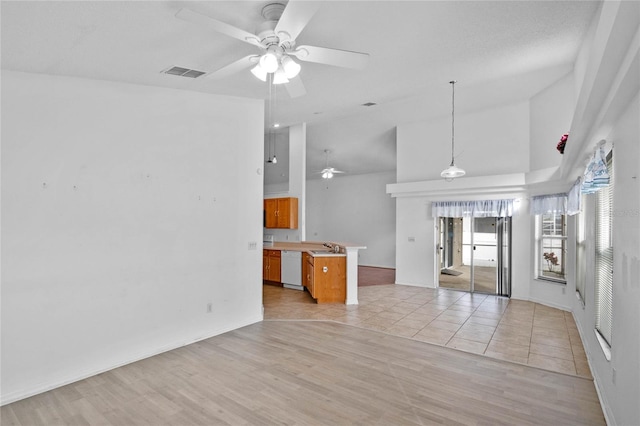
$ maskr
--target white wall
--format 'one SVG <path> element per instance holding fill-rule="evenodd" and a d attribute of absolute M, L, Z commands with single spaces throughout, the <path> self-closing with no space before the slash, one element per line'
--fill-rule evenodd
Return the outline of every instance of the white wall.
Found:
<path fill-rule="evenodd" d="M 469 176 L 480 176 L 506 174 L 528 171 L 529 163 L 529 106 L 527 101 L 466 114 L 455 114 L 455 137 L 456 165 L 466 170 Z M 397 129 L 397 183 L 440 179 L 440 172 L 450 165 L 451 159 L 451 116 L 424 122 L 417 122 L 399 125 Z"/>
<path fill-rule="evenodd" d="M 259 101 L 143 86 L 2 71 L 2 403 L 6 403 L 138 359 L 261 320 L 261 252 L 248 249 L 248 242 L 261 242 L 262 204 L 263 130 L 263 104 Z M 212 313 L 205 312 L 211 302 Z"/>
<path fill-rule="evenodd" d="M 396 283 L 401 284 L 425 287 L 435 287 L 435 264 L 436 224 L 431 215 L 431 202 L 423 197 L 403 197 L 396 200 Z"/>
<path fill-rule="evenodd" d="M 530 163 L 529 170 L 534 171 L 559 166 L 563 156 L 557 151 L 556 146 L 563 134 L 569 132 L 572 117 L 575 106 L 575 98 L 574 75 L 572 72 L 530 99 Z"/>
<path fill-rule="evenodd" d="M 638 95 L 620 118 L 606 139 L 613 143 L 614 177 L 615 175 L 613 222 L 614 267 L 613 274 L 613 315 L 611 360 L 607 361 L 595 335 L 594 272 L 594 227 L 595 195 L 588 196 L 583 211 L 585 215 L 587 234 L 586 251 L 588 255 L 585 282 L 586 301 L 584 306 L 574 298 L 574 316 L 579 327 L 592 371 L 611 422 L 620 425 L 639 424 L 640 420 L 640 319 L 640 127 L 638 119 L 640 115 L 640 99 Z"/>
<path fill-rule="evenodd" d="M 608 1 L 604 3 L 581 50 L 576 74 L 579 90 L 571 128 L 573 142 L 569 147 L 575 155 L 563 160 L 563 172 L 569 176 L 576 169 L 578 174 L 583 170 L 586 155 L 592 154 L 598 141 L 604 138 L 609 146 L 613 146 L 614 175 L 613 240 L 614 265 L 613 272 L 613 316 L 611 350 L 611 359 L 607 360 L 595 334 L 594 273 L 594 196 L 587 196 L 587 201 L 583 207 L 586 229 L 585 253 L 587 269 L 584 283 L 586 299 L 584 307 L 577 299 L 573 298 L 573 311 L 585 348 L 608 423 L 612 425 L 640 425 L 640 283 L 640 176 L 640 98 L 640 2 Z"/>
<path fill-rule="evenodd" d="M 307 180 L 307 201 L 306 208 L 307 230 L 307 241 L 326 241 L 349 242 L 368 247 L 359 251 L 359 265 L 395 268 L 395 248 L 396 218 L 395 200 L 386 193 L 386 185 L 395 181 L 395 172 L 338 176 L 328 180 L 322 179 Z"/>

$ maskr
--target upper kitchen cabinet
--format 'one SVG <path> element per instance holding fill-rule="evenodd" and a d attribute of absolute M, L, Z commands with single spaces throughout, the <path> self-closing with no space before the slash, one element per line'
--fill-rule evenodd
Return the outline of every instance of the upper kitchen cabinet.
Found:
<path fill-rule="evenodd" d="M 294 197 L 289 197 L 287 198 L 278 198 L 266 199 L 264 200 L 265 228 L 294 229 L 298 229 L 298 199 Z"/>

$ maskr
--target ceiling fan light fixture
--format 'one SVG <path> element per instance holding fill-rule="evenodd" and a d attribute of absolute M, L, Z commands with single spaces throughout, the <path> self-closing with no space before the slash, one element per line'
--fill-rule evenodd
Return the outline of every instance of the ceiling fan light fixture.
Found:
<path fill-rule="evenodd" d="M 289 82 L 289 80 L 286 75 L 285 72 L 282 67 L 279 67 L 275 73 L 274 72 L 273 84 L 275 85 L 287 83 Z"/>
<path fill-rule="evenodd" d="M 296 63 L 290 56 L 284 56 L 282 60 L 282 67 L 287 78 L 291 79 L 297 76 L 300 72 L 301 68 L 300 64 Z"/>
<path fill-rule="evenodd" d="M 267 72 L 259 65 L 261 64 L 257 64 L 254 68 L 251 69 L 251 73 L 257 78 L 264 82 L 266 82 L 267 76 Z"/>
<path fill-rule="evenodd" d="M 259 64 L 266 73 L 272 73 L 276 71 L 279 67 L 277 56 L 271 52 L 267 52 L 259 59 Z"/>
<path fill-rule="evenodd" d="M 333 173 L 329 170 L 327 170 L 322 173 L 322 178 L 325 179 L 329 179 L 333 177 Z"/>

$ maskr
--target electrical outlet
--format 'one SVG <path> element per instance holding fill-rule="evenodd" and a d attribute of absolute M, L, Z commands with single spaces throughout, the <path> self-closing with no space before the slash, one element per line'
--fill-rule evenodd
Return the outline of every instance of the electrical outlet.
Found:
<path fill-rule="evenodd" d="M 212 304 L 210 301 L 208 304 L 207 302 L 206 312 L 208 313 L 212 313 Z"/>

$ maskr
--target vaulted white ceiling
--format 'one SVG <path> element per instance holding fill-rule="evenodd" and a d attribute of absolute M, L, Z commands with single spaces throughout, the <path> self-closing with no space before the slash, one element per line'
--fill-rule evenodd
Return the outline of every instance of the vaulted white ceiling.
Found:
<path fill-rule="evenodd" d="M 331 166 L 354 173 L 395 170 L 395 128 L 397 124 L 451 114 L 450 80 L 456 79 L 456 110 L 462 112 L 529 98 L 570 71 L 582 40 L 600 3 L 592 1 L 321 1 L 319 9 L 297 39 L 298 43 L 370 53 L 370 61 L 366 69 L 359 71 L 311 63 L 302 63 L 301 77 L 306 87 L 307 95 L 292 99 L 279 87 L 274 115 L 285 126 L 302 122 L 308 122 L 307 171 L 319 170 L 325 165 L 324 149 L 331 149 Z M 261 10 L 269 1 L 74 1 L 12 2 L 2 1 L 2 69 L 115 81 L 237 96 L 267 99 L 267 85 L 254 77 L 248 70 L 220 80 L 208 78 L 189 79 L 163 74 L 163 70 L 173 66 L 213 71 L 256 51 L 255 47 L 198 25 L 177 19 L 174 14 L 181 8 L 188 8 L 253 33 L 262 21 Z M 366 102 L 375 102 L 375 106 L 363 107 Z"/>

